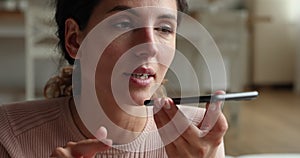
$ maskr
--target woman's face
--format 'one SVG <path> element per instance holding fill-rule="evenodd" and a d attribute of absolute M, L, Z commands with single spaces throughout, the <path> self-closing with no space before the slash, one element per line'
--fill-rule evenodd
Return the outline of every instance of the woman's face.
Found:
<path fill-rule="evenodd" d="M 101 101 L 110 102 L 109 99 L 116 96 L 114 92 L 118 92 L 118 99 L 127 104 L 135 104 L 142 105 L 144 100 L 150 98 L 155 88 L 161 83 L 174 56 L 175 48 L 176 31 L 177 21 L 177 5 L 176 0 L 102 0 L 98 6 L 94 10 L 86 28 L 82 33 L 86 35 L 99 23 L 108 17 L 109 19 L 104 25 L 108 32 L 114 33 L 119 32 L 123 32 L 120 36 L 116 37 L 105 49 L 101 56 L 96 69 L 95 83 L 98 97 Z M 138 7 L 150 7 L 155 7 L 166 8 L 165 10 L 149 9 L 131 9 Z M 104 39 L 109 37 L 100 37 Z"/>

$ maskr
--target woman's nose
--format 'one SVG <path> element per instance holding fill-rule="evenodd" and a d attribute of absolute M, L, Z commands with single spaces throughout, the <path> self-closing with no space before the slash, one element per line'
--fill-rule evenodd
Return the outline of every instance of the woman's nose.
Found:
<path fill-rule="evenodd" d="M 146 28 L 140 28 L 136 30 L 137 38 L 133 40 L 136 40 L 137 42 L 137 46 L 141 49 L 137 49 L 139 50 L 135 52 L 135 54 L 137 57 L 148 58 L 153 57 L 157 54 L 158 50 L 158 44 L 155 38 L 155 31 L 153 28 L 149 27 L 144 27 Z"/>

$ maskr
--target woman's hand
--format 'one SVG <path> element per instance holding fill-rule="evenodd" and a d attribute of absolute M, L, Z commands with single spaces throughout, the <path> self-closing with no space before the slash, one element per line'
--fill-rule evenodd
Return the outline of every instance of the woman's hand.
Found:
<path fill-rule="evenodd" d="M 103 127 L 102 127 L 98 130 L 97 135 L 97 139 L 90 139 L 84 140 L 77 142 L 68 142 L 66 146 L 64 147 L 58 147 L 55 149 L 50 157 L 63 158 L 92 158 L 99 152 L 105 151 L 111 148 L 112 144 L 112 140 L 106 138 L 107 136 L 107 132 L 105 128 Z"/>
<path fill-rule="evenodd" d="M 155 115 L 154 116 L 155 121 L 165 147 L 168 157 L 173 158 L 179 158 L 183 157 L 188 158 L 194 157 L 201 158 L 208 158 L 225 157 L 223 145 L 221 145 L 223 142 L 223 137 L 228 127 L 226 119 L 221 111 L 222 102 L 218 102 L 207 104 L 205 113 L 199 113 L 200 117 L 204 117 L 199 125 L 195 125 L 189 120 L 184 115 L 173 102 L 170 98 L 166 99 L 156 100 L 154 111 Z M 220 91 L 215 94 L 223 94 L 224 92 Z"/>

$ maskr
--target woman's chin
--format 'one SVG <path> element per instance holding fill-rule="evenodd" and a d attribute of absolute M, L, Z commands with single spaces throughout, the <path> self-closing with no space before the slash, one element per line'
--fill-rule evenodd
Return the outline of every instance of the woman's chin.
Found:
<path fill-rule="evenodd" d="M 135 105 L 140 106 L 144 105 L 144 101 L 148 99 L 150 99 L 151 95 L 150 97 L 149 93 L 146 94 L 142 93 L 131 93 L 132 100 L 133 100 Z"/>
<path fill-rule="evenodd" d="M 134 105 L 136 106 L 140 106 L 144 105 L 144 101 L 147 99 L 134 99 Z"/>

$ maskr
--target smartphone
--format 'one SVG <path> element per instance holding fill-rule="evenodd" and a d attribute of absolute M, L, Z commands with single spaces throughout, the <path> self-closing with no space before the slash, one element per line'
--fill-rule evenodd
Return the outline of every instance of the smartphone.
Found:
<path fill-rule="evenodd" d="M 214 95 L 196 96 L 191 97 L 175 98 L 171 98 L 174 102 L 176 104 L 184 104 L 201 103 L 205 103 L 219 101 L 235 101 L 248 100 L 252 100 L 258 97 L 259 93 L 256 91 L 249 91 L 251 92 L 246 92 L 230 93 L 217 95 L 213 94 Z M 155 103 L 154 102 L 153 100 L 145 100 L 143 104 L 147 106 L 151 106 Z"/>

